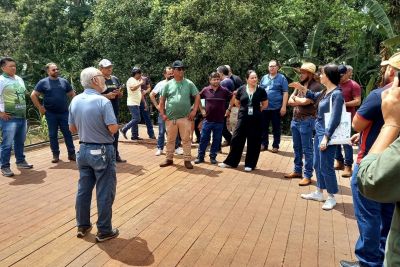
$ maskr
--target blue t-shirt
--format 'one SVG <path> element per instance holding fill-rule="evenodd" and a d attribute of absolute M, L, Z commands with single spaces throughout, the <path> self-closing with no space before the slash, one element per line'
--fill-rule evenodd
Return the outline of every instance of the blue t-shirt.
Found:
<path fill-rule="evenodd" d="M 68 106 L 69 104 L 67 94 L 73 89 L 67 80 L 63 78 L 51 79 L 48 77 L 39 81 L 35 86 L 34 90 L 43 94 L 43 104 L 46 110 L 55 113 L 63 113 L 68 111 Z"/>
<path fill-rule="evenodd" d="M 233 92 L 235 90 L 235 86 L 233 82 L 230 78 L 226 78 L 224 79 L 220 82 L 220 86 L 227 88 L 230 92 Z"/>
<path fill-rule="evenodd" d="M 264 88 L 266 90 L 268 97 L 268 105 L 267 110 L 274 110 L 281 109 L 283 100 L 283 94 L 288 91 L 288 84 L 287 80 L 284 75 L 278 73 L 275 77 L 271 79 L 269 74 L 263 76 L 260 82 L 260 87 Z"/>
<path fill-rule="evenodd" d="M 374 90 L 368 95 L 359 108 L 356 113 L 356 115 L 370 122 L 368 125 L 361 133 L 360 138 L 360 145 L 358 154 L 357 159 L 357 163 L 360 163 L 363 158 L 367 155 L 370 149 L 378 136 L 383 125 L 384 121 L 381 109 L 381 104 L 382 102 L 381 95 L 384 90 L 389 87 L 385 87 Z"/>
<path fill-rule="evenodd" d="M 331 137 L 334 132 L 340 123 L 341 119 L 343 104 L 344 106 L 344 101 L 342 93 L 340 87 L 336 87 L 336 88 L 327 94 L 324 93 L 327 91 L 317 92 L 307 91 L 306 98 L 310 98 L 316 103 L 318 103 L 318 110 L 316 124 L 316 128 L 321 130 L 316 132 L 323 132 L 327 137 Z M 324 114 L 329 112 L 333 113 L 332 114 L 329 122 L 325 123 L 325 116 Z M 330 110 L 330 98 L 332 98 L 332 110 Z"/>

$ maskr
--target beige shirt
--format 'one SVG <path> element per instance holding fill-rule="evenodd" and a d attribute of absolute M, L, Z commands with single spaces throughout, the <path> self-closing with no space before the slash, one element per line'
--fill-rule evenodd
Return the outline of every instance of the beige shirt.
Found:
<path fill-rule="evenodd" d="M 130 106 L 139 106 L 142 98 L 141 90 L 140 85 L 136 90 L 132 91 L 131 88 L 138 85 L 139 84 L 141 80 L 136 80 L 136 79 L 132 77 L 128 79 L 127 84 L 127 105 Z"/>

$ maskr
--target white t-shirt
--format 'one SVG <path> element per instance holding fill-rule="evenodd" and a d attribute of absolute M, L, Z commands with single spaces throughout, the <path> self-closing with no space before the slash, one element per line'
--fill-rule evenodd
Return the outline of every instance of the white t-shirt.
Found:
<path fill-rule="evenodd" d="M 137 80 L 133 77 L 132 77 L 130 78 L 129 78 L 126 85 L 127 85 L 127 105 L 130 106 L 139 106 L 141 102 L 142 97 L 140 85 L 136 90 L 132 91 L 130 88 L 137 86 L 140 82 L 142 80 Z"/>

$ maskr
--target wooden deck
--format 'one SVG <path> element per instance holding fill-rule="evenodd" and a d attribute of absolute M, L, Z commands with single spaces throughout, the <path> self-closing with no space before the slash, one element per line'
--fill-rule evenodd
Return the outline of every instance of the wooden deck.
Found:
<path fill-rule="evenodd" d="M 75 214 L 75 196 L 77 188 L 78 173 L 75 163 L 67 161 L 65 145 L 61 144 L 61 162 L 52 165 L 49 146 L 26 151 L 27 160 L 34 165 L 34 169 L 18 171 L 12 162 L 12 168 L 16 175 L 9 178 L 0 176 L 0 266 L 212 266 L 338 266 L 341 259 L 354 259 L 354 246 L 358 233 L 354 217 L 349 179 L 339 178 L 340 192 L 337 196 L 338 206 L 332 211 L 322 211 L 322 203 L 300 199 L 300 193 L 312 191 L 316 186 L 298 187 L 298 179 L 289 180 L 283 178 L 284 173 L 291 171 L 293 164 L 292 144 L 289 138 L 283 138 L 280 154 L 262 151 L 257 170 L 245 174 L 242 164 L 238 169 L 222 169 L 208 163 L 202 164 L 189 171 L 184 168 L 182 156 L 175 156 L 175 166 L 161 168 L 157 165 L 165 158 L 154 156 L 155 143 L 145 139 L 142 143 L 120 142 L 120 155 L 129 162 L 117 165 L 117 194 L 113 209 L 113 225 L 119 228 L 120 234 L 118 238 L 102 243 L 95 243 L 95 226 L 85 239 L 76 239 Z M 92 204 L 92 223 L 97 219 L 95 200 Z M 229 148 L 224 148 L 218 159 L 223 161 Z M 197 148 L 193 148 L 192 155 L 197 155 Z M 141 137 L 147 136 L 141 127 Z"/>

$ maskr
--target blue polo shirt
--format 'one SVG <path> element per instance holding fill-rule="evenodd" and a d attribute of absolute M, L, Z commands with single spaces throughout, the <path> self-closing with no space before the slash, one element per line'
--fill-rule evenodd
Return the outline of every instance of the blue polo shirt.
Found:
<path fill-rule="evenodd" d="M 263 76 L 260 82 L 260 87 L 261 87 L 266 90 L 268 97 L 268 105 L 267 110 L 274 110 L 281 109 L 283 100 L 283 94 L 288 91 L 288 84 L 287 80 L 284 75 L 283 75 L 279 73 L 273 78 L 271 78 L 269 74 Z"/>
<path fill-rule="evenodd" d="M 46 110 L 55 113 L 63 113 L 68 111 L 68 106 L 69 104 L 67 94 L 73 89 L 67 80 L 63 78 L 51 79 L 48 77 L 39 81 L 35 86 L 34 90 L 42 94 L 43 94 L 43 104 Z"/>

